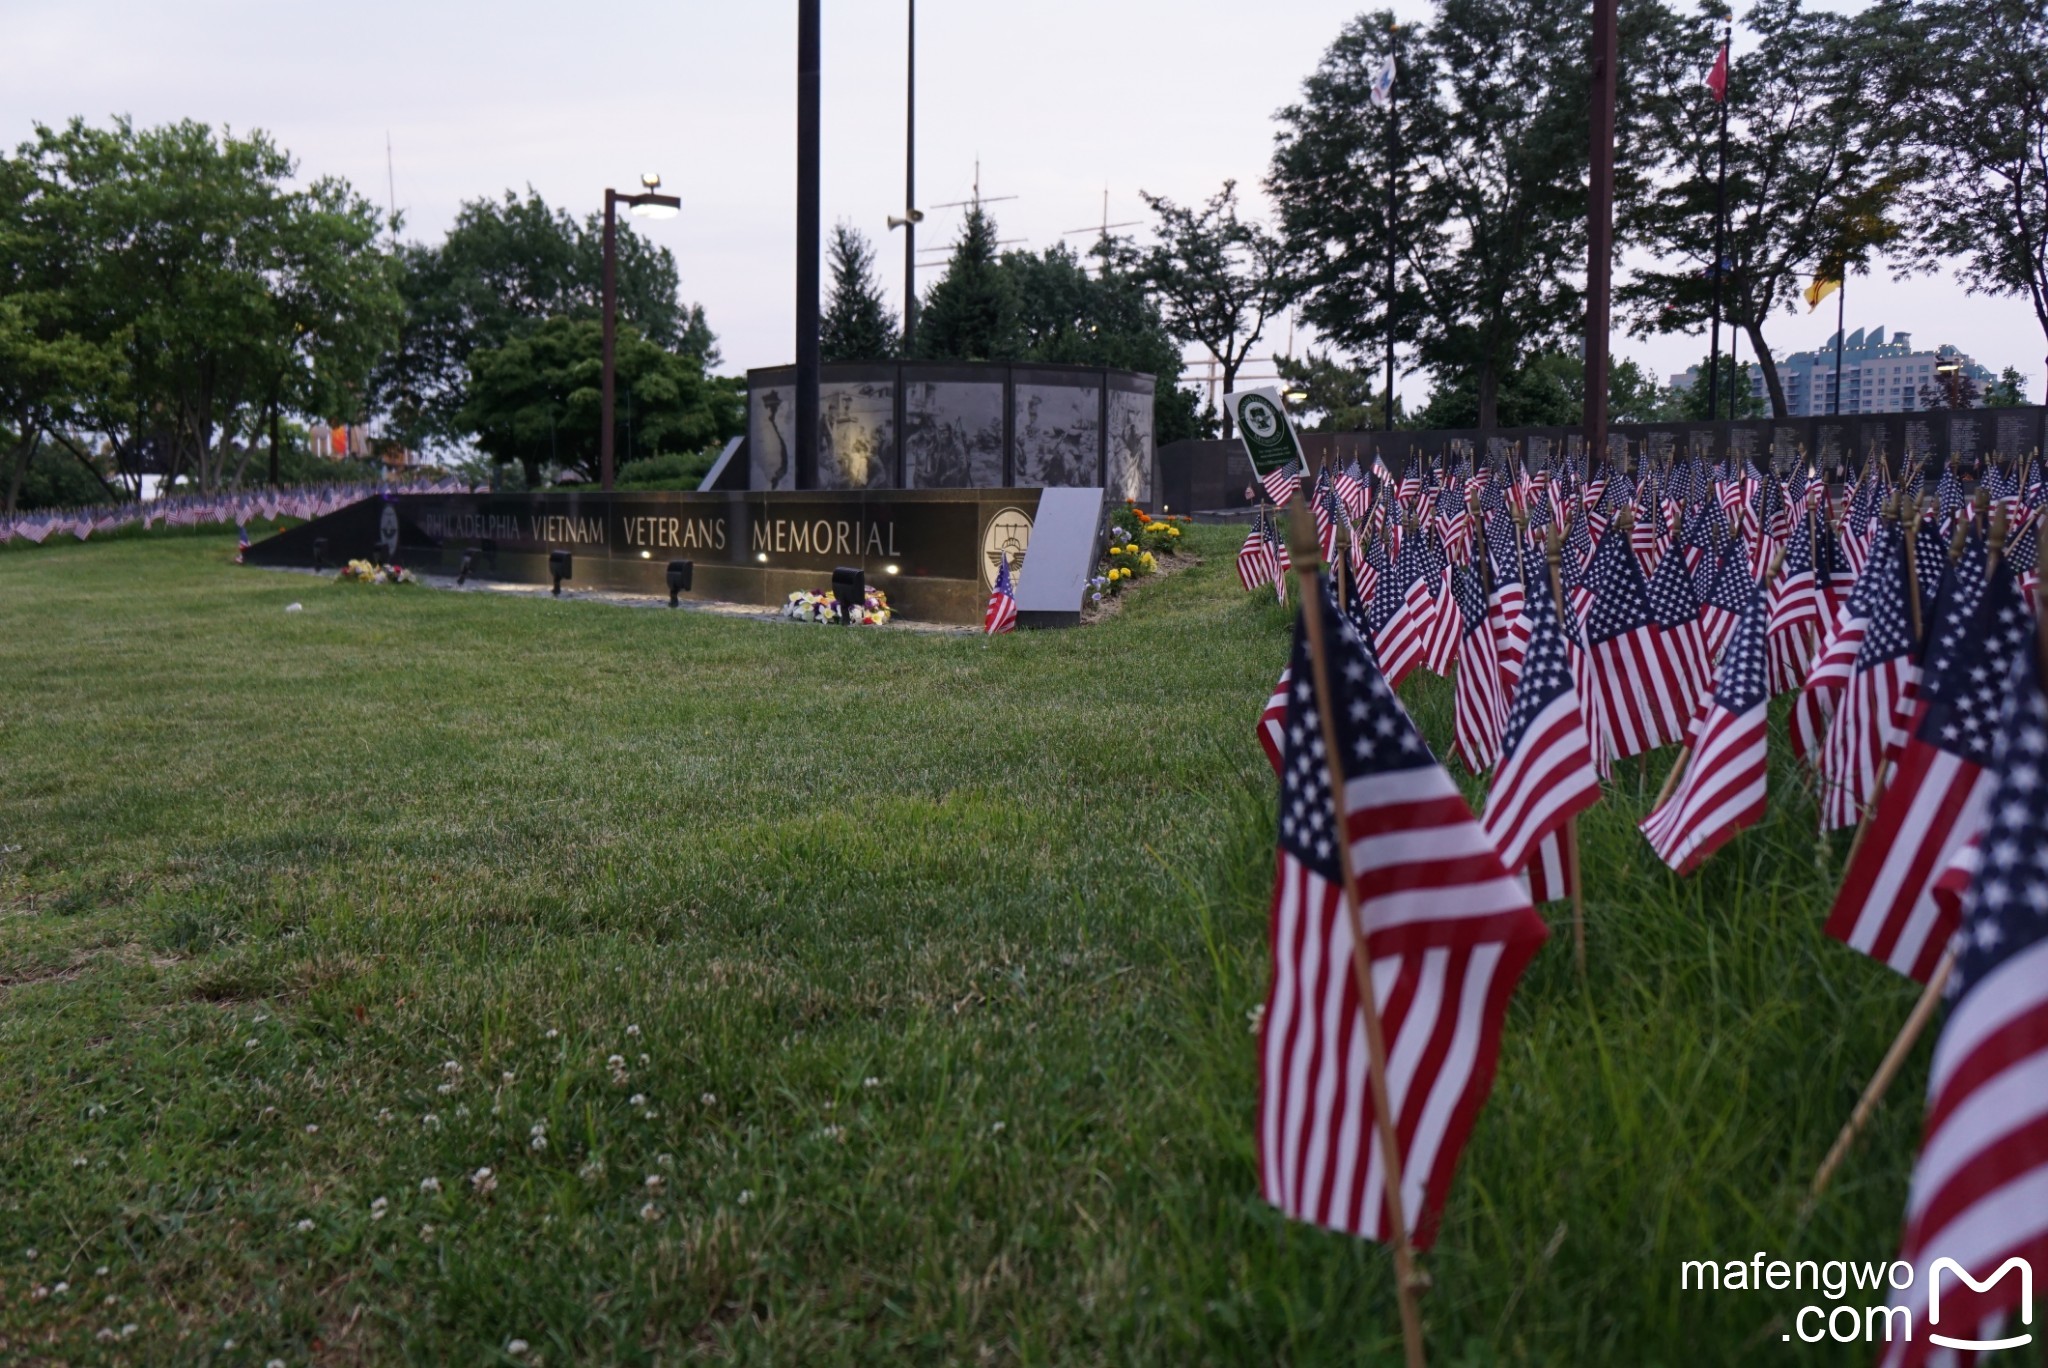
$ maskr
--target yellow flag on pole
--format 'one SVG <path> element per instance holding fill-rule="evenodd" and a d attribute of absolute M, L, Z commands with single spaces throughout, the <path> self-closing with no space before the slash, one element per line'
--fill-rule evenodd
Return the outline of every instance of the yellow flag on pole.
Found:
<path fill-rule="evenodd" d="M 1821 301 L 1841 287 L 1842 281 L 1839 273 L 1833 276 L 1817 275 L 1809 286 L 1802 292 L 1809 305 L 1809 312 L 1817 309 Z"/>

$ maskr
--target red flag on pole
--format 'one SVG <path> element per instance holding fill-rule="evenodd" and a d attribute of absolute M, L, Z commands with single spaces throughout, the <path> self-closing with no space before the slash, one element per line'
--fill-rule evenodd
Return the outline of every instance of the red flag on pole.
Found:
<path fill-rule="evenodd" d="M 1705 83 L 1717 102 L 1725 101 L 1729 67 L 1729 48 L 1725 42 L 1720 48 L 1714 64 L 1705 78 Z"/>

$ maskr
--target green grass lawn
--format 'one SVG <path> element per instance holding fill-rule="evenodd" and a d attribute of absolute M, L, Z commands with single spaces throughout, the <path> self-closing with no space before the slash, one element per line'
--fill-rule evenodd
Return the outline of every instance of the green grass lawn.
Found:
<path fill-rule="evenodd" d="M 1287 614 L 1235 585 L 1229 529 L 1195 529 L 1203 566 L 1147 586 L 1101 626 L 1004 638 L 830 629 L 521 597 L 353 587 L 231 566 L 232 536 L 136 538 L 0 554 L 0 1363 L 550 1363 L 1395 1363 L 1400 1349 L 1387 1250 L 1283 1221 L 1255 1196 L 1253 1007 L 1264 995 L 1274 787 L 1251 726 L 1286 652 Z M 1921 1113 L 1924 1044 L 1811 1223 L 1797 1219 L 1807 1181 L 1916 995 L 1912 985 L 1820 934 L 1837 867 L 1788 759 L 1772 774 L 1774 813 L 1686 882 L 1671 879 L 1633 829 L 1669 760 L 1660 755 L 1583 820 L 1591 965 L 1579 980 L 1565 906 L 1511 1008 L 1496 1087 L 1451 1192 L 1424 1310 L 1434 1364 L 1870 1363 L 1871 1349 L 1782 1342 L 1807 1294 L 1679 1291 L 1680 1259 L 1892 1257 Z M 1409 701 L 1441 754 L 1449 749 L 1451 690 L 1425 678 Z"/>

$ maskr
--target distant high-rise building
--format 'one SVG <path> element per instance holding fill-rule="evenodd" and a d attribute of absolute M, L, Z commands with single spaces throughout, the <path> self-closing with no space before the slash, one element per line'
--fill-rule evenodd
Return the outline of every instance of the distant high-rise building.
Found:
<path fill-rule="evenodd" d="M 1840 356 L 1842 397 L 1838 409 L 1834 402 L 1837 335 L 1833 334 L 1817 349 L 1777 358 L 1777 369 L 1790 416 L 1825 416 L 1831 413 L 1858 414 L 1910 411 L 1921 407 L 1921 389 L 1935 386 L 1937 364 L 1957 362 L 1982 390 L 1996 379 L 1991 371 L 1951 345 L 1915 350 L 1909 333 L 1895 333 L 1887 340 L 1884 327 L 1852 331 L 1843 342 Z M 1745 367 L 1750 390 L 1755 397 L 1769 398 L 1761 367 L 1751 363 Z M 1692 388 L 1699 378 L 1699 367 L 1668 377 L 1672 388 Z"/>

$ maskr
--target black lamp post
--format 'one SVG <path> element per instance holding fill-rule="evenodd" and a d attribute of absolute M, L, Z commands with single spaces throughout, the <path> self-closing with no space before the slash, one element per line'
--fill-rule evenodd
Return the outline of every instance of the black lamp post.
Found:
<path fill-rule="evenodd" d="M 608 187 L 605 192 L 602 279 L 602 402 L 600 445 L 601 489 L 610 493 L 614 484 L 614 456 L 616 213 L 617 204 L 626 204 L 637 218 L 665 218 L 674 216 L 680 209 L 680 198 L 657 193 L 662 178 L 654 172 L 642 175 L 643 194 L 623 195 Z"/>

